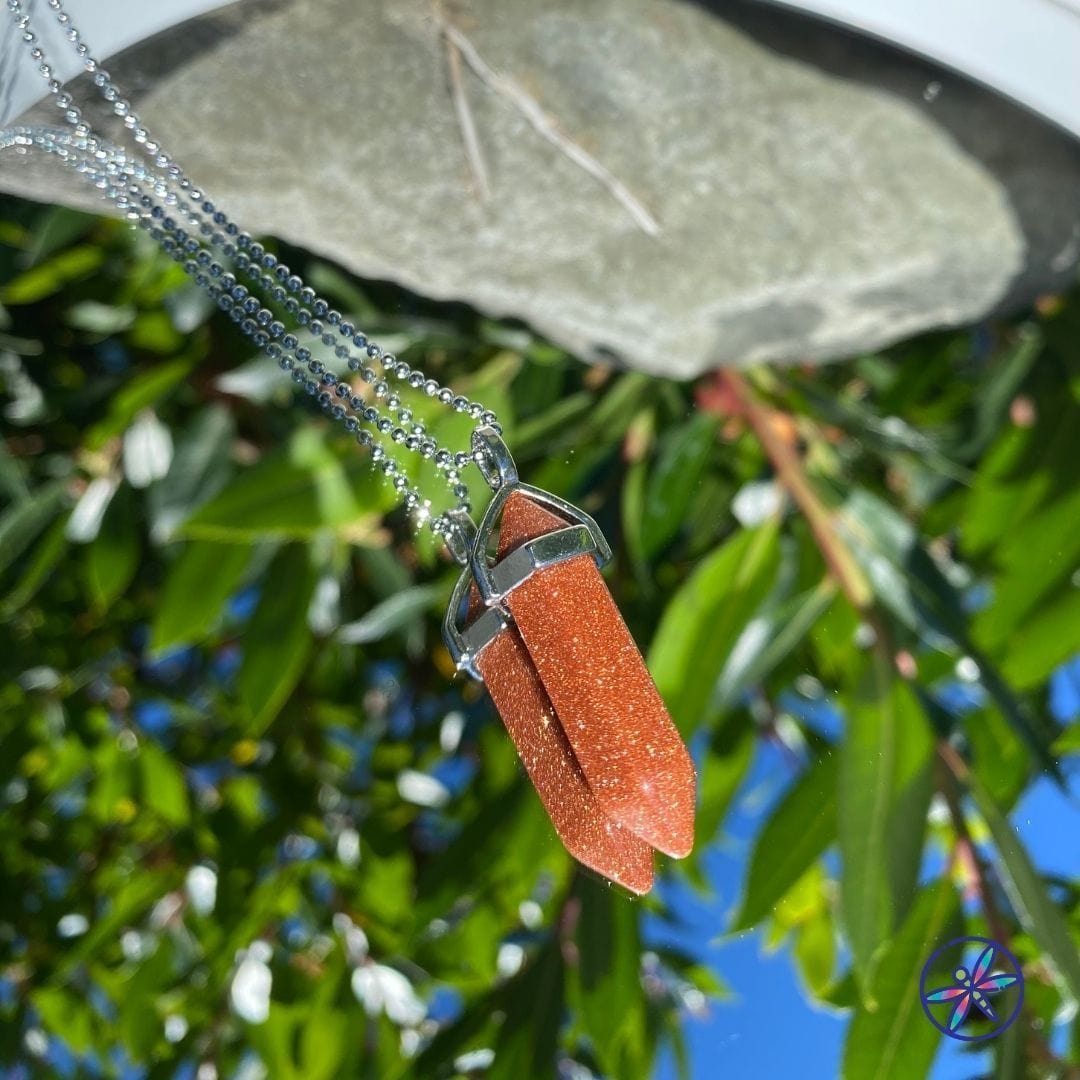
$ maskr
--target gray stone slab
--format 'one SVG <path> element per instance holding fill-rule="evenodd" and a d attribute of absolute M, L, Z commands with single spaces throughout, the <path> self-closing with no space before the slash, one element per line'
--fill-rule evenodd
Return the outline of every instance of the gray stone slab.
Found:
<path fill-rule="evenodd" d="M 661 0 L 559 0 L 539 6 L 518 0 L 471 0 L 451 6 L 455 22 L 493 70 L 511 76 L 571 138 L 620 179 L 660 223 L 659 235 L 648 236 L 609 191 L 538 134 L 514 103 L 465 68 L 463 80 L 490 176 L 491 197 L 479 199 L 448 87 L 446 46 L 430 3 L 401 0 L 360 6 L 348 1 L 237 4 L 137 46 L 109 64 L 152 128 L 202 185 L 243 223 L 329 256 L 362 275 L 393 280 L 427 296 L 465 301 L 493 315 L 521 318 L 579 354 L 682 378 L 718 365 L 832 359 L 878 347 L 926 328 L 966 323 L 1070 281 L 1080 252 L 1080 151 L 1067 137 L 992 94 L 923 63 L 778 10 L 731 2 L 705 6 Z M 6 154 L 0 164 L 0 188 L 95 207 L 96 197 L 50 163 Z"/>

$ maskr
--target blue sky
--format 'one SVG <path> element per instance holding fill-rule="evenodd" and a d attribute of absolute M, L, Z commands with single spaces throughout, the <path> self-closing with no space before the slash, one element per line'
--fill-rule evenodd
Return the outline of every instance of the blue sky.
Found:
<path fill-rule="evenodd" d="M 676 884 L 665 893 L 683 924 L 676 932 L 654 928 L 653 941 L 672 941 L 697 954 L 718 972 L 736 996 L 733 1001 L 713 1006 L 707 1019 L 685 1021 L 694 1077 L 802 1077 L 808 1080 L 832 1080 L 839 1076 L 846 1017 L 809 1004 L 800 987 L 794 963 L 785 948 L 767 955 L 758 932 L 720 941 L 743 882 L 748 852 L 763 818 L 762 785 L 778 791 L 790 768 L 774 748 L 764 743 L 726 823 L 723 838 L 705 855 L 705 865 L 716 896 L 707 900 Z M 1011 819 L 1037 867 L 1044 872 L 1080 878 L 1080 776 L 1071 779 L 1071 799 L 1045 778 L 1034 783 L 1014 810 Z M 985 1073 L 988 1056 L 964 1052 L 958 1044 L 947 1044 L 939 1051 L 929 1080 L 968 1080 Z M 1062 719 L 1075 718 L 1080 709 L 1080 660 L 1056 675 L 1051 688 L 1051 708 Z M 656 1080 L 674 1080 L 677 1074 L 670 1056 L 663 1056 L 656 1071 Z"/>

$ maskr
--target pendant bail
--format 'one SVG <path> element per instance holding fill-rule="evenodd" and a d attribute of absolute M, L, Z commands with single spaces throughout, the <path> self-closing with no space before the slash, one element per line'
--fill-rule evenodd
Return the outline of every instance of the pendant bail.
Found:
<path fill-rule="evenodd" d="M 516 464 L 498 428 L 491 425 L 482 425 L 473 430 L 471 441 L 474 459 L 481 473 L 493 491 L 516 485 L 520 481 Z"/>
<path fill-rule="evenodd" d="M 475 428 L 472 437 L 473 458 L 494 494 L 478 526 L 464 509 L 458 508 L 446 512 L 445 542 L 453 557 L 464 569 L 455 587 L 443 625 L 444 642 L 458 668 L 483 681 L 475 662 L 481 651 L 514 621 L 505 599 L 534 574 L 581 555 L 590 555 L 598 568 L 610 560 L 613 554 L 597 523 L 580 509 L 552 494 L 520 482 L 516 464 L 499 430 L 490 424 Z M 561 518 L 566 525 L 530 539 L 497 560 L 488 550 L 506 503 L 516 492 Z M 471 586 L 484 606 L 484 612 L 465 626 Z"/>

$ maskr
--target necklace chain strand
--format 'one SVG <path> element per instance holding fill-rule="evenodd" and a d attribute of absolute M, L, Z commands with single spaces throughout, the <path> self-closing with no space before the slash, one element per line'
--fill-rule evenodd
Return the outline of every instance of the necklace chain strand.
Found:
<path fill-rule="evenodd" d="M 326 302 L 297 275 L 243 231 L 193 183 L 149 131 L 82 40 L 60 0 L 46 0 L 95 85 L 153 166 L 149 168 L 130 160 L 123 149 L 101 140 L 57 79 L 20 0 L 6 0 L 15 24 L 72 131 L 18 128 L 0 134 L 0 146 L 33 146 L 55 155 L 93 183 L 131 221 L 147 230 L 165 251 L 177 261 L 259 349 L 275 359 L 333 417 L 357 435 L 420 525 L 427 519 L 433 531 L 449 540 L 455 526 L 446 512 L 431 520 L 430 505 L 382 444 L 384 439 L 433 462 L 452 492 L 459 510 L 469 511 L 469 493 L 459 474 L 474 458 L 473 453 L 442 448 L 387 383 L 393 377 L 482 425 L 498 427 L 495 414 L 385 352 Z M 211 254 L 215 250 L 290 315 L 297 324 L 348 364 L 395 419 L 352 391 L 352 387 L 328 370 L 270 310 Z M 380 361 L 386 374 L 382 378 L 368 362 Z M 168 211 L 187 220 L 190 233 Z"/>

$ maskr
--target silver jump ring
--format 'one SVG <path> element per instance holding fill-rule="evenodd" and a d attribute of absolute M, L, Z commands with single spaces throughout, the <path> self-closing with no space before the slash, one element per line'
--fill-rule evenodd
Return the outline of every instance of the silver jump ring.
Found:
<path fill-rule="evenodd" d="M 518 483 L 518 471 L 512 456 L 498 429 L 491 425 L 484 425 L 475 429 L 472 434 L 473 457 L 481 473 L 494 492 Z"/>
<path fill-rule="evenodd" d="M 459 508 L 454 508 L 445 513 L 446 526 L 444 537 L 447 547 L 455 561 L 464 566 L 469 566 L 476 543 L 477 527 L 466 510 Z"/>

